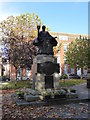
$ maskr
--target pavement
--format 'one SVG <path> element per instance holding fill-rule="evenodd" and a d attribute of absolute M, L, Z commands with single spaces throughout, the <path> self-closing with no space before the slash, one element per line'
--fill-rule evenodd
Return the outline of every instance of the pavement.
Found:
<path fill-rule="evenodd" d="M 2 119 L 2 85 L 0 80 L 0 120 Z"/>
<path fill-rule="evenodd" d="M 87 88 L 87 83 L 83 83 L 85 84 L 76 85 L 70 88 L 77 90 L 76 91 L 77 95 L 78 93 L 78 98 L 81 99 L 90 99 L 90 89 Z"/>
<path fill-rule="evenodd" d="M 32 102 L 34 103 L 30 103 L 26 102 L 28 103 L 22 101 L 22 102 L 20 101 L 15 108 L 10 106 L 11 102 L 8 107 L 9 108 L 6 107 L 3 113 L 4 113 L 3 118 L 2 120 L 4 120 L 8 118 L 10 115 L 11 119 L 10 117 L 11 120 L 14 115 L 14 117 L 21 116 L 19 117 L 23 116 L 24 117 L 23 119 L 25 120 L 26 119 L 25 116 L 27 115 L 28 118 L 30 118 L 30 114 L 33 118 L 36 117 L 37 117 L 37 120 L 44 120 L 45 117 L 45 120 L 51 119 L 54 120 L 59 119 L 59 118 L 64 120 L 64 118 L 67 119 L 72 118 L 69 120 L 90 120 L 87 118 L 90 118 L 90 101 L 86 102 L 84 101 L 83 103 L 82 101 L 76 102 L 73 103 L 73 99 L 72 101 L 68 103 L 70 104 L 65 104 L 65 101 L 64 103 L 63 101 L 64 104 L 58 104 L 56 100 L 55 103 L 55 105 L 51 103 L 51 105 L 47 106 L 42 102 L 38 103 Z M 70 87 L 74 89 L 75 89 L 78 95 L 79 99 L 88 99 L 89 97 L 89 91 L 90 89 L 87 88 L 87 84 L 79 84 L 81 85 L 77 85 Z M 5 95 L 5 101 L 4 101 L 6 105 L 6 101 L 8 102 L 10 102 L 10 97 Z M 18 109 L 18 105 L 22 104 L 20 105 L 26 105 L 26 108 L 25 106 Z M 7 100 L 6 98 L 8 98 L 8 101 Z M 28 112 L 26 111 L 29 110 Z M 7 111 L 6 109 L 7 108 Z M 11 109 L 12 108 L 12 111 Z"/>
<path fill-rule="evenodd" d="M 89 93 L 90 89 L 87 88 L 87 84 L 85 82 L 84 84 L 76 85 L 69 88 L 75 89 L 77 94 L 78 94 L 78 98 L 72 99 L 68 99 L 62 98 L 61 100 L 59 99 L 52 99 L 45 101 L 31 102 L 27 102 L 24 100 L 21 101 L 21 100 L 16 101 L 16 104 L 20 106 L 21 104 L 21 106 L 24 105 L 28 105 L 32 106 L 32 105 L 36 106 L 47 105 L 55 105 L 57 102 L 58 105 L 63 104 L 77 103 L 82 102 L 88 102 L 89 105 L 90 103 L 90 91 Z"/>

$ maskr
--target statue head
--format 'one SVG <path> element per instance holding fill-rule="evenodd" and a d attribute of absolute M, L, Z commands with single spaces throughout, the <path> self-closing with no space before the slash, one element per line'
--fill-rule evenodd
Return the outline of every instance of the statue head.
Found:
<path fill-rule="evenodd" d="M 45 31 L 46 27 L 44 24 L 42 27 L 42 31 Z"/>

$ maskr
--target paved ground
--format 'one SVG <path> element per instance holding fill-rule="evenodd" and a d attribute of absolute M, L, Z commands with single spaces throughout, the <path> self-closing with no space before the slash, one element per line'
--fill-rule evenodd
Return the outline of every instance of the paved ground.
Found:
<path fill-rule="evenodd" d="M 82 120 L 83 118 L 87 120 L 90 116 L 89 117 L 90 113 L 89 115 L 90 112 L 89 107 L 88 107 L 90 103 L 84 102 L 66 104 L 67 105 L 63 105 L 45 106 L 38 107 L 32 106 L 16 106 L 16 104 L 14 104 L 11 98 L 11 94 L 15 91 L 3 91 L 3 100 L 2 105 L 3 103 L 2 112 L 3 112 L 2 116 L 2 120 L 34 120 L 32 119 L 36 118 L 36 120 L 39 118 L 41 119 L 39 120 L 44 120 L 45 117 L 48 120 L 49 118 L 53 118 L 52 120 L 59 118 L 62 120 L 64 120 L 66 118 L 71 118 L 71 120 L 73 120 L 74 117 L 74 120 L 78 120 L 80 119 Z M 78 90 L 77 91 L 79 95 L 80 98 L 87 98 L 88 96 L 88 89 L 86 88 L 86 84 L 83 84 L 75 86 L 71 87 Z"/>
<path fill-rule="evenodd" d="M 50 106 L 43 106 L 39 107 L 35 106 L 16 106 L 16 104 L 14 104 L 10 96 L 11 96 L 11 92 L 4 92 L 3 97 L 3 112 L 2 116 L 3 116 L 2 120 L 31 120 L 35 118 L 36 118 L 36 120 L 39 118 L 41 119 L 39 120 L 44 120 L 45 117 L 48 120 L 50 118 L 54 118 L 52 119 L 57 118 L 55 119 L 59 118 L 63 120 L 66 118 L 72 118 L 72 120 L 73 120 L 74 117 L 77 120 L 80 118 L 82 119 L 85 118 L 87 119 L 89 117 L 88 114 L 88 103 L 84 102 L 86 103 L 74 103 L 73 105 L 73 103 L 65 105 L 60 105 L 56 106 L 58 105 Z"/>
<path fill-rule="evenodd" d="M 84 84 L 76 85 L 72 87 L 71 88 L 75 89 L 77 93 L 79 98 L 82 99 L 88 99 L 89 98 L 90 100 L 90 89 L 87 88 L 87 84 L 85 82 Z"/>
<path fill-rule="evenodd" d="M 2 87 L 1 82 L 0 80 L 0 120 L 1 120 L 2 116 L 2 89 L 1 91 Z"/>

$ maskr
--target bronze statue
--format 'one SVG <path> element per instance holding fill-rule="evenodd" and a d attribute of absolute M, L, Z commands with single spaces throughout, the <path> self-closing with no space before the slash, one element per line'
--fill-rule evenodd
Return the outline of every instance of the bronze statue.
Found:
<path fill-rule="evenodd" d="M 42 54 L 53 55 L 53 46 L 56 46 L 57 44 L 57 42 L 55 38 L 57 37 L 53 37 L 48 33 L 50 32 L 45 31 L 45 28 L 47 27 L 43 26 L 42 27 L 42 31 L 39 32 L 40 28 L 40 26 L 37 26 L 38 32 L 38 37 L 34 40 L 33 44 L 38 47 L 38 51 L 37 54 Z"/>
<path fill-rule="evenodd" d="M 33 89 L 36 89 L 41 91 L 47 89 L 58 89 L 59 87 L 59 74 L 60 70 L 59 72 L 60 68 L 59 70 L 59 64 L 57 64 L 56 60 L 53 55 L 53 46 L 56 46 L 57 44 L 56 37 L 52 37 L 49 33 L 50 32 L 45 31 L 45 26 L 42 26 L 42 31 L 38 31 L 40 30 L 40 26 L 37 26 L 38 32 L 38 37 L 34 40 L 33 44 L 36 46 L 37 46 L 38 49 L 37 54 L 34 58 L 33 60 L 32 71 L 33 75 L 32 73 L 33 85 Z"/>

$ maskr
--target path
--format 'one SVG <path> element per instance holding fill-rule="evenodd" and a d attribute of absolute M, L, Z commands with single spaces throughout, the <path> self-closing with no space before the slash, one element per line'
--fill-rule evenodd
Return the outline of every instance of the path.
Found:
<path fill-rule="evenodd" d="M 2 116 L 2 85 L 1 84 L 2 82 L 0 80 L 0 120 L 1 120 Z"/>
<path fill-rule="evenodd" d="M 75 89 L 77 93 L 79 98 L 82 99 L 88 99 L 89 98 L 90 100 L 90 89 L 87 88 L 87 84 L 85 82 L 84 84 L 76 85 L 72 87 L 71 88 Z"/>

